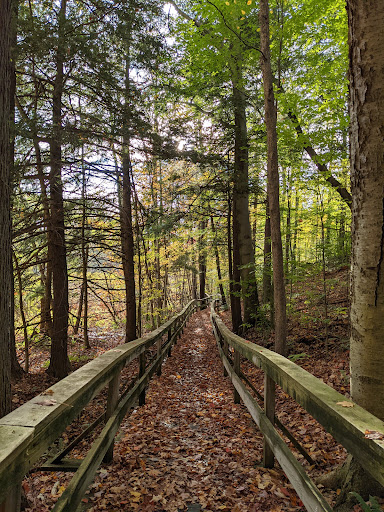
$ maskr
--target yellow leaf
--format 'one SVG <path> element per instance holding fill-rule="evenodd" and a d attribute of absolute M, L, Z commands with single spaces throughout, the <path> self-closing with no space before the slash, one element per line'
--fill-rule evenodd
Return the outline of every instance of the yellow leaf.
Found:
<path fill-rule="evenodd" d="M 244 15 L 247 13 L 243 10 L 241 10 L 241 14 Z"/>
<path fill-rule="evenodd" d="M 230 5 L 228 1 L 225 2 L 228 7 Z"/>
<path fill-rule="evenodd" d="M 248 0 L 247 3 L 247 5 L 251 5 L 252 4 L 252 0 Z"/>
<path fill-rule="evenodd" d="M 345 407 L 349 408 L 354 407 L 354 404 L 352 402 L 346 401 L 340 401 L 342 402 L 337 402 L 336 405 L 342 405 L 340 406 Z"/>

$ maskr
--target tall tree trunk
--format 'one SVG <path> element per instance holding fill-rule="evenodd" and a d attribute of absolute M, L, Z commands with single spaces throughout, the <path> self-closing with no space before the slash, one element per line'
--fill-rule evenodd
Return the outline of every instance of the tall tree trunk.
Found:
<path fill-rule="evenodd" d="M 122 261 L 125 285 L 126 299 L 126 329 L 125 334 L 126 336 L 125 343 L 136 339 L 136 308 L 135 285 L 134 252 L 134 240 L 132 214 L 132 174 L 130 154 L 130 139 L 129 132 L 130 128 L 129 124 L 130 120 L 130 59 L 129 55 L 130 43 L 128 38 L 127 47 L 125 90 L 125 106 L 123 131 L 122 184 L 122 203 L 120 212 L 121 230 L 122 256 Z"/>
<path fill-rule="evenodd" d="M 202 299 L 205 297 L 206 293 L 205 287 L 206 285 L 206 249 L 205 238 L 204 236 L 207 223 L 206 220 L 201 220 L 199 223 L 199 231 L 200 231 L 199 235 L 198 244 L 199 254 L 198 258 L 199 262 L 199 298 Z"/>
<path fill-rule="evenodd" d="M 87 349 L 91 348 L 90 345 L 88 333 L 88 266 L 89 248 L 87 238 L 88 234 L 87 225 L 87 186 L 84 159 L 84 147 L 82 147 L 82 194 L 81 192 L 82 205 L 81 240 L 82 273 L 82 280 L 81 295 L 79 303 L 79 308 L 76 325 L 78 330 L 78 323 L 80 320 L 82 311 L 80 306 L 82 301 L 83 309 L 83 339 L 85 348 Z"/>
<path fill-rule="evenodd" d="M 123 144 L 122 181 L 122 199 L 121 222 L 122 258 L 126 297 L 126 329 L 125 333 L 126 337 L 125 341 L 128 342 L 136 339 L 136 310 L 135 287 L 134 260 L 134 242 L 132 220 L 132 210 L 131 195 L 132 191 L 131 180 L 131 167 L 129 145 L 129 141 L 125 136 Z"/>
<path fill-rule="evenodd" d="M 287 210 L 286 219 L 285 249 L 285 263 L 284 268 L 285 280 L 285 284 L 289 284 L 290 278 L 288 277 L 290 273 L 291 245 L 291 173 L 287 169 L 286 184 Z"/>
<path fill-rule="evenodd" d="M 27 324 L 24 307 L 23 295 L 22 276 L 20 267 L 16 256 L 13 251 L 13 258 L 15 265 L 16 272 L 18 285 L 19 305 L 20 314 L 22 322 L 23 329 L 23 333 L 25 349 L 25 363 L 24 368 L 26 373 L 30 372 L 29 371 L 29 344 L 28 329 Z"/>
<path fill-rule="evenodd" d="M 271 225 L 272 252 L 274 297 L 275 321 L 275 350 L 282 354 L 286 354 L 286 308 L 285 285 L 283 265 L 283 254 L 280 224 L 279 183 L 276 124 L 277 116 L 273 87 L 273 80 L 271 68 L 269 34 L 269 0 L 260 0 L 260 9 L 259 13 L 260 33 L 261 64 L 263 77 L 265 116 L 267 135 L 268 161 L 267 165 L 268 187 L 267 191 L 270 211 Z"/>
<path fill-rule="evenodd" d="M 293 241 L 293 245 L 291 259 L 291 272 L 295 271 L 299 260 L 299 255 L 297 252 L 298 227 L 299 219 L 299 195 L 297 187 L 295 190 L 295 209 L 294 226 Z M 292 279 L 291 281 L 291 288 L 292 286 Z"/>
<path fill-rule="evenodd" d="M 142 299 L 143 289 L 142 291 L 143 283 L 142 260 L 141 256 L 140 239 L 142 237 L 142 233 L 140 228 L 138 198 L 135 190 L 134 199 L 134 207 L 136 227 L 136 246 L 138 262 L 138 293 L 137 316 L 137 332 L 139 339 L 142 335 Z"/>
<path fill-rule="evenodd" d="M 125 343 L 136 339 L 136 301 L 135 278 L 135 271 L 134 254 L 135 256 L 133 229 L 132 212 L 132 194 L 133 190 L 132 179 L 132 169 L 130 147 L 130 125 L 131 121 L 130 90 L 130 66 L 131 32 L 128 28 L 126 43 L 125 78 L 124 103 L 123 135 L 122 158 L 122 185 L 121 192 L 122 194 L 120 212 L 121 242 L 123 268 L 125 288 Z"/>
<path fill-rule="evenodd" d="M 384 143 L 383 135 L 384 127 L 384 32 L 384 3 L 380 0 L 348 0 L 347 4 L 349 23 L 350 73 L 350 111 L 351 127 L 350 131 L 352 184 L 352 208 L 351 335 L 350 361 L 351 369 L 351 391 L 353 400 L 384 421 L 384 400 L 378 398 L 384 396 L 384 352 L 383 348 L 384 330 Z"/>
<path fill-rule="evenodd" d="M 195 253 L 192 249 L 192 264 L 191 277 L 192 285 L 191 283 L 192 289 L 192 296 L 193 300 L 198 298 L 197 289 L 197 271 L 195 267 L 196 263 L 196 258 Z"/>
<path fill-rule="evenodd" d="M 258 194 L 255 193 L 254 201 L 253 205 L 254 209 L 254 218 L 252 226 L 252 240 L 254 255 L 256 252 L 256 247 L 257 231 L 257 227 L 258 207 Z"/>
<path fill-rule="evenodd" d="M 50 246 L 51 244 L 49 242 L 48 249 L 48 259 L 45 272 L 45 267 L 42 263 L 40 266 L 41 282 L 43 286 L 44 290 L 44 294 L 40 302 L 40 324 L 39 328 L 41 333 L 50 337 L 52 337 L 53 324 L 51 315 L 52 293 L 52 266 L 50 258 L 50 252 L 51 254 Z"/>
<path fill-rule="evenodd" d="M 81 318 L 83 310 L 84 298 L 84 286 L 82 282 L 80 290 L 80 294 L 77 311 L 75 324 L 73 328 L 73 336 L 77 336 L 81 323 Z"/>
<path fill-rule="evenodd" d="M 15 124 L 15 108 L 16 86 L 16 68 L 15 63 L 16 57 L 17 35 L 18 9 L 18 1 L 13 0 L 12 4 L 11 25 L 11 57 L 10 70 L 11 74 L 10 93 L 10 116 L 11 122 L 10 153 L 10 165 L 11 175 L 12 191 L 14 186 L 16 178 L 15 173 L 15 132 L 14 128 Z M 19 378 L 25 373 L 18 360 L 16 350 L 15 325 L 15 297 L 14 293 L 15 289 L 14 284 L 14 277 L 12 261 L 11 262 L 11 321 L 10 344 L 11 374 L 13 378 Z"/>
<path fill-rule="evenodd" d="M 50 218 L 51 218 L 49 201 L 47 189 L 45 182 L 44 168 L 41 157 L 40 145 L 36 134 L 34 134 L 34 145 L 36 161 L 36 169 L 41 191 L 41 200 L 43 208 L 43 213 L 44 225 L 47 235 L 47 260 L 46 271 L 43 263 L 40 266 L 41 281 L 44 289 L 44 294 L 41 300 L 40 307 L 40 333 L 47 335 L 52 338 L 53 325 L 51 316 L 52 294 L 52 259 L 51 255 L 52 247 L 52 240 L 51 238 L 52 232 L 50 228 Z M 35 125 L 31 128 L 35 131 Z M 36 87 L 36 94 L 37 96 L 37 84 Z"/>
<path fill-rule="evenodd" d="M 271 250 L 271 226 L 270 217 L 268 195 L 266 201 L 266 213 L 264 233 L 264 244 L 263 255 L 264 259 L 263 266 L 263 304 L 270 304 L 271 310 L 271 324 L 274 325 L 274 315 L 273 298 L 272 275 L 272 268 L 271 261 L 272 257 Z"/>
<path fill-rule="evenodd" d="M 384 35 L 383 31 L 384 17 L 384 3 L 380 0 L 347 0 L 349 35 L 350 125 L 350 152 L 352 191 L 352 230 L 350 363 L 351 373 L 351 395 L 353 400 L 380 419 L 384 421 L 384 353 L 383 349 L 384 329 L 384 143 L 383 135 L 384 127 Z M 350 490 L 359 493 L 365 500 L 370 495 L 384 494 L 384 489 L 360 467 L 356 460 L 349 458 L 344 466 L 325 476 L 321 483 L 329 487 L 343 487 L 335 510 L 345 511 L 353 508 Z"/>
<path fill-rule="evenodd" d="M 36 159 L 36 169 L 41 191 L 41 198 L 43 209 L 43 215 L 44 223 L 47 235 L 47 257 L 46 274 L 42 266 L 41 269 L 42 282 L 44 287 L 44 294 L 41 300 L 40 325 L 40 332 L 52 338 L 53 326 L 51 313 L 52 301 L 52 258 L 51 254 L 52 248 L 52 232 L 50 228 L 50 207 L 44 172 L 44 167 L 42 162 L 40 146 L 36 131 L 36 124 L 33 124 L 32 128 L 34 135 L 33 139 Z M 37 102 L 39 86 L 39 82 L 35 75 L 35 64 L 33 61 L 32 71 L 35 90 L 35 109 L 34 116 L 37 116 Z"/>
<path fill-rule="evenodd" d="M 13 265 L 10 271 L 12 276 L 11 283 L 11 320 L 10 343 L 10 348 L 11 370 L 11 374 L 14 379 L 18 379 L 25 373 L 18 360 L 17 355 L 16 349 L 15 326 L 15 322 L 14 318 L 15 312 L 15 294 L 13 270 Z"/>
<path fill-rule="evenodd" d="M 10 154 L 10 123 L 11 113 L 10 102 L 11 80 L 10 54 L 11 46 L 11 0 L 1 0 L 0 5 L 0 280 L 1 284 L 0 297 L 0 416 L 1 417 L 9 412 L 11 408 L 11 369 L 10 352 L 11 314 L 11 229 L 10 206 L 11 177 Z"/>
<path fill-rule="evenodd" d="M 50 254 L 52 265 L 53 305 L 53 326 L 50 363 L 48 370 L 51 375 L 60 379 L 66 376 L 70 368 L 67 350 L 68 320 L 69 311 L 68 296 L 68 278 L 66 252 L 63 193 L 63 186 L 61 173 L 62 167 L 62 97 L 64 85 L 65 35 L 66 8 L 67 0 L 62 0 L 58 17 L 58 46 L 56 56 L 56 73 L 53 92 L 53 131 L 50 146 L 51 169 L 49 177 L 51 214 L 50 223 L 50 235 L 49 239 L 51 243 Z"/>
<path fill-rule="evenodd" d="M 224 289 L 222 281 L 222 277 L 219 253 L 217 239 L 217 233 L 214 222 L 213 217 L 213 215 L 211 215 L 211 226 L 213 235 L 214 253 L 215 253 L 216 265 L 217 272 L 219 284 L 219 288 L 222 302 L 223 306 L 227 305 Z"/>
<path fill-rule="evenodd" d="M 232 328 L 235 333 L 239 333 L 241 328 L 242 321 L 240 297 L 241 293 L 240 275 L 239 268 L 239 255 L 237 235 L 232 226 L 232 203 L 229 191 L 228 193 L 228 202 L 227 225 L 228 255 L 229 286 L 230 296 Z"/>
<path fill-rule="evenodd" d="M 249 189 L 248 166 L 248 142 L 246 118 L 246 101 L 245 94 L 242 88 L 242 73 L 241 60 L 238 60 L 232 67 L 233 102 L 235 126 L 235 162 L 233 196 L 233 216 L 234 250 L 237 245 L 234 240 L 237 236 L 240 261 L 234 265 L 234 274 L 240 267 L 241 286 L 244 309 L 244 323 L 248 325 L 254 325 L 258 314 L 259 305 L 255 272 L 255 263 L 252 239 L 252 233 L 249 212 Z"/>

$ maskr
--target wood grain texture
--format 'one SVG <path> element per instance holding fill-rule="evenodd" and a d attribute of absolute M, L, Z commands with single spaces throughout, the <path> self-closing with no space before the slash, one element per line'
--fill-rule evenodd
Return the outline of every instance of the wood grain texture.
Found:
<path fill-rule="evenodd" d="M 253 419 L 260 429 L 285 473 L 308 511 L 313 512 L 322 512 L 326 511 L 331 512 L 331 508 L 313 482 L 306 474 L 303 468 L 294 456 L 271 422 L 245 387 L 241 379 L 237 375 L 226 357 L 219 343 L 218 346 L 220 356 L 233 384 L 251 415 Z"/>
<path fill-rule="evenodd" d="M 9 414 L 0 419 L 0 441 L 4 440 L 0 446 L 0 503 L 5 499 L 13 482 L 21 481 L 23 477 L 36 461 L 61 434 L 92 398 L 112 380 L 119 373 L 123 366 L 139 356 L 171 329 L 174 334 L 161 352 L 159 356 L 138 382 L 126 396 L 130 397 L 133 391 L 141 382 L 145 381 L 145 385 L 139 389 L 144 390 L 148 377 L 152 377 L 153 373 L 161 363 L 170 347 L 174 342 L 182 327 L 194 310 L 201 302 L 194 299 L 178 314 L 154 331 L 141 338 L 115 348 L 103 354 L 51 387 L 49 394 L 41 394 Z M 175 326 L 181 317 L 179 328 L 175 331 Z M 113 436 L 107 439 L 112 442 Z"/>
<path fill-rule="evenodd" d="M 254 344 L 234 334 L 225 326 L 216 313 L 212 312 L 211 317 L 224 340 L 257 366 L 263 369 L 267 375 L 271 378 L 287 393 L 321 424 L 341 444 L 357 459 L 365 470 L 373 476 L 379 483 L 384 484 L 384 441 L 368 439 L 364 436 L 366 430 L 384 432 L 384 422 L 356 404 L 351 407 L 344 407 L 338 403 L 345 401 L 344 396 L 286 358 L 265 348 Z"/>

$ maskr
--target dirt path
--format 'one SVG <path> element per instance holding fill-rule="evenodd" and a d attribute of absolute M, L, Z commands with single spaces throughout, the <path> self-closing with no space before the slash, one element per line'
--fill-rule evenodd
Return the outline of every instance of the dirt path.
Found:
<path fill-rule="evenodd" d="M 101 469 L 86 498 L 85 507 L 93 512 L 104 510 L 115 511 L 171 512 L 182 510 L 222 511 L 241 512 L 302 510 L 297 504 L 296 498 L 280 469 L 268 470 L 258 467 L 262 457 L 262 437 L 243 406 L 233 404 L 232 388 L 229 380 L 223 377 L 223 371 L 209 323 L 208 310 L 193 316 L 169 358 L 163 366 L 163 376 L 153 379 L 147 392 L 146 405 L 136 410 L 123 422 L 116 442 L 114 463 Z"/>

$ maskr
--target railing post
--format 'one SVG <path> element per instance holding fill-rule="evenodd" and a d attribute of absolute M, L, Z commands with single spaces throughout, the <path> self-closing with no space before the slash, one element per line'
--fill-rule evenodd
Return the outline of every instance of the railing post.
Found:
<path fill-rule="evenodd" d="M 21 507 L 21 483 L 16 485 L 10 490 L 8 495 L 6 499 L 0 505 L 0 512 L 19 512 Z"/>
<path fill-rule="evenodd" d="M 167 353 L 168 357 L 171 357 L 172 353 L 172 345 L 170 345 Z M 168 342 L 170 341 L 172 337 L 172 333 L 171 328 L 168 332 Z M 175 332 L 177 332 L 177 321 L 175 324 Z M 177 336 L 175 336 L 174 342 L 176 345 L 177 341 Z"/>
<path fill-rule="evenodd" d="M 265 374 L 264 381 L 264 410 L 267 417 L 274 425 L 275 409 L 275 383 L 272 378 Z M 274 455 L 272 450 L 264 437 L 263 454 L 263 466 L 267 468 L 272 468 L 274 465 Z"/>
<path fill-rule="evenodd" d="M 119 371 L 112 379 L 109 384 L 108 391 L 108 395 L 106 409 L 106 423 L 113 414 L 116 408 L 118 401 L 119 395 L 120 373 Z M 104 456 L 103 461 L 107 463 L 111 462 L 113 460 L 114 440 L 113 440 L 107 451 Z"/>
<path fill-rule="evenodd" d="M 236 374 L 240 377 L 240 354 L 236 349 L 234 352 L 234 370 Z M 234 389 L 234 403 L 236 404 L 240 403 L 240 396 L 235 387 Z"/>
<path fill-rule="evenodd" d="M 228 359 L 228 355 L 229 351 L 228 342 L 219 334 L 223 349 L 224 354 L 227 359 Z M 224 365 L 223 374 L 225 378 L 228 374 L 227 371 Z"/>
<path fill-rule="evenodd" d="M 146 351 L 145 351 L 139 355 L 139 377 L 140 378 L 145 374 L 146 366 Z M 145 389 L 143 389 L 139 396 L 139 406 L 145 405 Z"/>
<path fill-rule="evenodd" d="M 159 358 L 161 354 L 162 342 L 162 337 L 158 337 L 160 338 L 157 341 L 157 357 Z M 157 376 L 161 376 L 162 372 L 162 361 L 160 361 L 159 364 L 159 366 L 157 370 Z M 168 332 L 168 336 L 171 329 L 170 327 L 170 329 Z"/>

